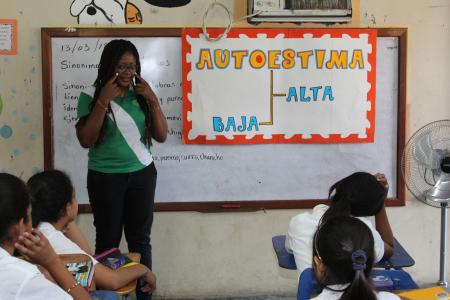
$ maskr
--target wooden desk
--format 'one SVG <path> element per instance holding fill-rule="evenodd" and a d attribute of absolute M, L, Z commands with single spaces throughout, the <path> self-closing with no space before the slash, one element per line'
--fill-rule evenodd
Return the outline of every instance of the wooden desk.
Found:
<path fill-rule="evenodd" d="M 86 261 L 90 259 L 90 257 L 84 254 L 64 254 L 59 256 L 63 264 L 71 262 Z M 121 297 L 126 299 L 131 293 L 135 291 L 137 283 L 136 279 L 125 286 L 121 288 L 114 291 L 117 295 Z M 124 255 L 128 256 L 133 262 L 138 262 L 139 264 L 140 258 L 140 253 L 125 253 Z M 51 281 L 56 283 L 52 277 L 46 269 L 38 265 L 39 270 L 43 273 L 45 277 Z M 96 290 L 95 279 L 95 273 L 89 290 L 91 291 Z"/>
<path fill-rule="evenodd" d="M 137 280 L 134 280 L 125 286 L 119 289 L 115 290 L 116 293 L 123 298 L 125 297 L 125 298 L 134 291 L 135 291 L 137 283 Z M 133 262 L 139 262 L 140 260 L 140 254 L 138 253 L 125 253 L 124 255 L 128 256 Z"/>
<path fill-rule="evenodd" d="M 414 260 L 396 239 L 394 241 L 394 253 L 392 257 L 388 259 L 383 259 L 375 265 L 375 268 L 394 269 L 400 269 L 404 267 L 408 267 L 416 264 Z M 295 260 L 293 254 L 286 251 L 285 247 L 285 243 L 286 235 L 279 235 L 272 238 L 272 242 L 277 258 L 279 266 L 283 268 L 296 270 L 296 265 Z"/>

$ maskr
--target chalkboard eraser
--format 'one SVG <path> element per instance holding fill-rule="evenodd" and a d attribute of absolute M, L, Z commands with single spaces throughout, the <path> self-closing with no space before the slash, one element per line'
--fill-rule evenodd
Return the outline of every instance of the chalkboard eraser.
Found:
<path fill-rule="evenodd" d="M 241 208 L 240 204 L 223 204 L 222 203 L 221 208 L 230 209 L 237 209 Z"/>

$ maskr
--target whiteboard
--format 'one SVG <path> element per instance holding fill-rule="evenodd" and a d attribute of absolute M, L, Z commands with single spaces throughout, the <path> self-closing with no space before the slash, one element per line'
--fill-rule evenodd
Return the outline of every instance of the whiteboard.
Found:
<path fill-rule="evenodd" d="M 399 87 L 399 37 L 377 37 L 376 119 L 375 142 L 360 144 L 281 144 L 257 145 L 183 145 L 181 137 L 182 128 L 181 49 L 181 37 L 138 37 L 122 36 L 135 44 L 140 54 L 143 76 L 151 85 L 159 99 L 169 126 L 167 142 L 160 144 L 154 142 L 153 152 L 158 175 L 155 203 L 167 204 L 192 203 L 263 201 L 278 201 L 284 205 L 288 201 L 323 199 L 327 197 L 328 189 L 332 183 L 356 171 L 385 172 L 390 184 L 389 197 L 398 198 L 398 163 L 397 158 Z M 87 163 L 87 150 L 80 147 L 75 132 L 77 98 L 83 88 L 92 84 L 95 79 L 102 48 L 110 39 L 123 37 L 118 35 L 114 37 L 81 37 L 53 36 L 47 40 L 51 48 L 51 54 L 48 58 L 48 79 L 51 83 L 50 106 L 49 115 L 51 127 L 52 166 L 68 173 L 74 183 L 79 204 L 89 204 L 86 187 Z"/>

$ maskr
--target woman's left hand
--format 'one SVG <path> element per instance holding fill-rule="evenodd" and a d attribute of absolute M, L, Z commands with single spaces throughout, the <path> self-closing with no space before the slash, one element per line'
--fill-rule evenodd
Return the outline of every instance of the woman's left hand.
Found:
<path fill-rule="evenodd" d="M 141 76 L 136 73 L 135 75 L 137 79 L 135 89 L 135 93 L 141 95 L 149 101 L 152 106 L 155 105 L 158 100 L 156 95 L 150 86 L 147 81 L 144 80 Z"/>
<path fill-rule="evenodd" d="M 158 98 L 154 92 L 151 88 L 147 81 L 137 74 L 135 74 L 136 80 L 135 93 L 143 96 L 148 101 L 150 108 L 151 119 L 152 123 L 151 130 L 151 134 L 152 138 L 161 143 L 165 141 L 167 137 L 168 126 L 163 112 L 160 106 Z"/>
<path fill-rule="evenodd" d="M 141 286 L 141 291 L 145 293 L 152 293 L 156 288 L 156 277 L 154 273 L 152 271 L 148 270 L 146 273 L 140 280 L 142 287 Z"/>

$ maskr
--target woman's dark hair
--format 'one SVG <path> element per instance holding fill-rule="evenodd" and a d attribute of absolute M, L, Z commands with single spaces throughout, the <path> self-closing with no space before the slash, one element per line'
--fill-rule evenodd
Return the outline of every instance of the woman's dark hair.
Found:
<path fill-rule="evenodd" d="M 10 241 L 11 237 L 8 236 L 11 226 L 16 225 L 22 218 L 26 222 L 28 222 L 28 210 L 30 203 L 30 196 L 24 182 L 20 179 L 13 175 L 5 173 L 0 173 L 0 242 Z"/>
<path fill-rule="evenodd" d="M 28 181 L 28 187 L 32 196 L 32 221 L 34 228 L 42 222 L 56 223 L 61 217 L 66 216 L 66 205 L 72 201 L 74 194 L 73 186 L 69 177 L 64 172 L 57 170 L 46 170 L 32 176 Z"/>
<path fill-rule="evenodd" d="M 115 73 L 115 68 L 123 55 L 128 52 L 132 54 L 136 61 L 136 73 L 140 75 L 141 73 L 141 66 L 138 52 L 134 44 L 127 40 L 119 39 L 111 41 L 105 45 L 102 53 L 98 69 L 98 74 L 94 83 L 95 87 L 94 96 L 90 106 L 91 112 L 100 94 L 101 90 L 108 81 L 112 78 Z M 145 138 L 143 142 L 148 145 L 151 145 L 151 125 L 150 108 L 145 98 L 141 95 L 135 95 L 138 103 L 145 116 Z M 106 130 L 107 115 L 105 115 L 100 133 L 95 145 L 98 146 L 103 142 Z M 83 118 L 79 121 L 84 122 Z"/>
<path fill-rule="evenodd" d="M 370 300 L 377 300 L 369 279 L 373 264 L 374 258 L 374 242 L 371 230 L 359 219 L 347 216 L 341 216 L 329 220 L 321 225 L 315 233 L 313 255 L 318 256 L 324 265 L 326 270 L 321 282 L 324 286 L 336 284 L 350 284 L 344 291 L 341 300 L 357 300 L 361 299 Z"/>
<path fill-rule="evenodd" d="M 323 214 L 321 222 L 325 222 L 330 219 L 337 216 L 372 216 L 378 213 L 383 206 L 386 195 L 386 189 L 372 174 L 364 172 L 356 172 L 347 177 L 346 177 L 335 183 L 330 187 L 328 196 L 331 201 L 330 208 Z"/>

